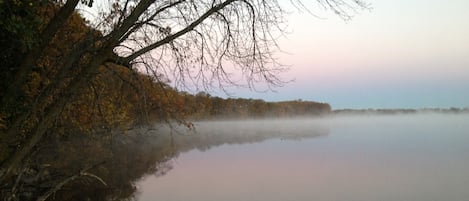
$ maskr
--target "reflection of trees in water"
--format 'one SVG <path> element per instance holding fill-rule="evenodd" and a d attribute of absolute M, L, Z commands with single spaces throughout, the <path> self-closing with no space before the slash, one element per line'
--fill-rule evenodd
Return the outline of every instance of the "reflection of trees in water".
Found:
<path fill-rule="evenodd" d="M 71 136 L 66 139 L 50 139 L 51 143 L 40 147 L 23 168 L 24 172 L 19 180 L 15 180 L 19 200 L 34 200 L 59 184 L 76 175 L 77 177 L 69 181 L 49 197 L 49 200 L 121 200 L 131 198 L 136 192 L 135 182 L 146 174 L 156 172 L 163 174 L 171 168 L 164 164 L 177 153 L 171 148 L 168 140 L 159 136 L 142 138 L 136 135 L 118 135 L 112 139 L 100 138 L 94 138 L 87 136 Z M 14 185 L 13 183 L 2 184 L 2 197 L 7 197 Z M 96 178 L 79 174 L 85 170 L 87 174 L 95 175 L 104 181 L 106 186 Z"/>
<path fill-rule="evenodd" d="M 176 157 L 180 153 L 194 149 L 205 150 L 225 144 L 239 144 L 260 142 L 271 138 L 288 139 L 296 139 L 309 138 L 328 134 L 328 128 L 312 125 L 301 125 L 282 124 L 282 121 L 258 121 L 240 122 L 205 122 L 196 124 L 196 132 L 190 131 L 182 127 L 173 128 L 173 133 L 165 126 L 158 128 L 154 133 L 141 131 L 133 131 L 127 134 L 121 134 L 99 138 L 87 136 L 73 136 L 50 139 L 50 143 L 39 148 L 23 167 L 21 177 L 1 186 L 2 190 L 2 197 L 6 197 L 13 188 L 21 196 L 17 200 L 34 200 L 62 182 L 67 182 L 50 195 L 49 200 L 126 200 L 134 198 L 137 194 L 136 182 L 145 176 L 150 174 L 160 176 L 171 170 L 172 166 L 170 159 Z"/>
<path fill-rule="evenodd" d="M 276 138 L 281 139 L 297 139 L 308 138 L 326 135 L 329 133 L 329 129 L 323 125 L 310 120 L 284 120 L 279 119 L 275 120 L 238 121 L 223 121 L 203 122 L 195 124 L 196 129 L 195 133 L 184 128 L 175 128 L 176 132 L 183 135 L 175 135 L 175 144 L 179 152 L 193 149 L 206 150 L 212 147 L 227 144 L 241 144 L 261 142 L 265 140 Z"/>

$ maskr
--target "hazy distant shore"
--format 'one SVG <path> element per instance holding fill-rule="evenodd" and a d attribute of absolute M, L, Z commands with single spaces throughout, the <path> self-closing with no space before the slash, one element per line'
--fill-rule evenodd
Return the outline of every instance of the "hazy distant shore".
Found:
<path fill-rule="evenodd" d="M 469 108 L 458 108 L 452 107 L 450 108 L 433 108 L 411 109 L 342 109 L 332 110 L 331 113 L 334 114 L 408 114 L 427 113 L 439 113 L 454 114 L 465 113 L 469 113 Z"/>

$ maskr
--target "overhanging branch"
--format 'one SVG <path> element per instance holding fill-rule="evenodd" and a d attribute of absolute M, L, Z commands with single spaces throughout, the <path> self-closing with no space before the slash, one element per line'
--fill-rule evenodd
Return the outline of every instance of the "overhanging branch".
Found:
<path fill-rule="evenodd" d="M 143 48 L 126 57 L 124 61 L 125 63 L 129 63 L 133 60 L 142 55 L 152 50 L 170 42 L 192 30 L 200 24 L 206 19 L 214 13 L 215 13 L 224 8 L 236 0 L 228 0 L 211 8 L 196 20 L 189 25 L 183 29 L 179 31 L 174 34 L 168 36 L 163 39 Z"/>

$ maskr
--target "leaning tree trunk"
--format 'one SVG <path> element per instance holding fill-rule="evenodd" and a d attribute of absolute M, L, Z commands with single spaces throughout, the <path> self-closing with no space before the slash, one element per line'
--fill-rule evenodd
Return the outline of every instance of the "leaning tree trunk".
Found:
<path fill-rule="evenodd" d="M 89 56 L 91 60 L 85 64 L 80 65 L 82 69 L 78 74 L 74 76 L 70 82 L 62 89 L 60 91 L 71 94 L 67 95 L 62 95 L 55 100 L 43 111 L 37 111 L 37 108 L 29 112 L 33 114 L 42 113 L 42 117 L 29 134 L 27 138 L 11 156 L 0 165 L 0 182 L 12 174 L 21 162 L 41 140 L 46 132 L 51 128 L 54 121 L 59 114 L 62 108 L 68 103 L 72 101 L 75 96 L 72 94 L 80 94 L 80 92 L 87 83 L 94 78 L 99 66 L 103 64 L 107 59 L 112 57 L 114 47 L 118 45 L 122 36 L 132 27 L 141 15 L 155 0 L 141 0 L 130 15 L 123 21 L 121 25 L 104 38 L 106 39 L 101 47 L 89 52 L 97 52 Z M 15 127 L 9 127 L 6 133 L 10 135 L 15 135 L 15 133 L 19 133 L 19 129 Z M 22 124 L 21 120 L 25 120 L 28 118 L 22 118 L 17 125 Z M 76 2 L 79 0 L 74 0 L 66 2 Z M 36 55 L 37 59 L 41 56 L 40 55 Z M 34 60 L 31 64 L 34 64 Z"/>

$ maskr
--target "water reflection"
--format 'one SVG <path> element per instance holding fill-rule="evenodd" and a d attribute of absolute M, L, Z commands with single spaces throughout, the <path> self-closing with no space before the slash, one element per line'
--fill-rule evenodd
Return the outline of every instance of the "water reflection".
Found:
<path fill-rule="evenodd" d="M 204 152 L 197 150 L 192 150 L 179 155 L 173 165 L 173 170 L 163 177 L 146 177 L 138 184 L 140 193 L 138 199 L 142 201 L 153 200 L 202 200 L 206 201 L 225 200 L 258 200 L 273 201 L 296 200 L 339 201 L 343 200 L 376 201 L 410 200 L 415 201 L 442 200 L 453 201 L 466 200 L 469 194 L 466 188 L 469 184 L 469 129 L 467 122 L 469 115 L 436 115 L 432 116 L 408 115 L 398 117 L 382 116 L 343 118 L 336 118 L 322 123 L 330 126 L 330 133 L 327 138 L 304 138 L 300 141 L 282 141 L 280 137 L 276 139 L 265 139 L 262 143 L 248 144 L 235 144 L 219 146 Z M 287 129 L 302 130 L 301 125 L 309 125 L 308 120 Z"/>
<path fill-rule="evenodd" d="M 171 168 L 166 162 L 178 153 L 167 142 L 163 136 L 147 137 L 132 135 L 125 136 L 121 135 L 108 136 L 103 137 L 71 136 L 51 139 L 50 144 L 42 145 L 28 162 L 31 167 L 26 168 L 21 178 L 26 182 L 20 186 L 24 192 L 18 200 L 33 200 L 42 195 L 46 195 L 48 190 L 56 188 L 59 190 L 49 196 L 48 200 L 125 200 L 134 197 L 136 190 L 134 183 L 145 175 L 154 172 L 162 175 Z"/>
<path fill-rule="evenodd" d="M 142 201 L 159 200 L 215 200 L 264 200 L 273 201 L 296 200 L 339 201 L 343 200 L 380 201 L 408 200 L 417 201 L 438 200 L 455 201 L 466 200 L 469 194 L 465 187 L 469 186 L 469 129 L 469 115 L 405 115 L 399 116 L 336 117 L 325 119 L 301 119 L 197 122 L 195 131 L 183 127 L 159 125 L 152 129 L 135 130 L 124 134 L 104 134 L 100 136 L 71 136 L 51 137 L 50 144 L 42 145 L 28 161 L 21 178 L 23 183 L 16 187 L 24 192 L 19 200 L 33 200 L 58 184 L 74 176 L 79 176 L 64 185 L 56 192 L 50 196 L 48 200 L 138 200 Z M 3 187 L 12 184 L 2 184 L 2 194 L 9 190 Z M 79 174 L 88 173 L 100 178 L 103 182 L 94 177 Z"/>
<path fill-rule="evenodd" d="M 21 194 L 20 200 L 34 200 L 37 196 L 45 194 L 50 189 L 64 183 L 58 190 L 50 196 L 48 200 L 124 200 L 135 199 L 148 192 L 142 192 L 136 187 L 141 179 L 147 177 L 159 177 L 170 172 L 174 165 L 171 159 L 192 150 L 204 151 L 216 147 L 256 143 L 272 139 L 280 141 L 300 140 L 327 135 L 329 131 L 327 127 L 310 120 L 262 120 L 258 121 L 233 121 L 197 122 L 195 131 L 183 127 L 160 125 L 153 129 L 135 130 L 126 134 L 107 134 L 99 137 L 85 136 L 71 136 L 51 137 L 50 144 L 42 145 L 28 162 L 28 166 L 33 167 L 25 169 L 22 180 L 27 181 L 19 187 L 26 193 Z M 250 154 L 246 151 L 240 158 Z M 227 156 L 220 155 L 220 159 Z M 233 158 L 227 157 L 231 161 Z"/>

